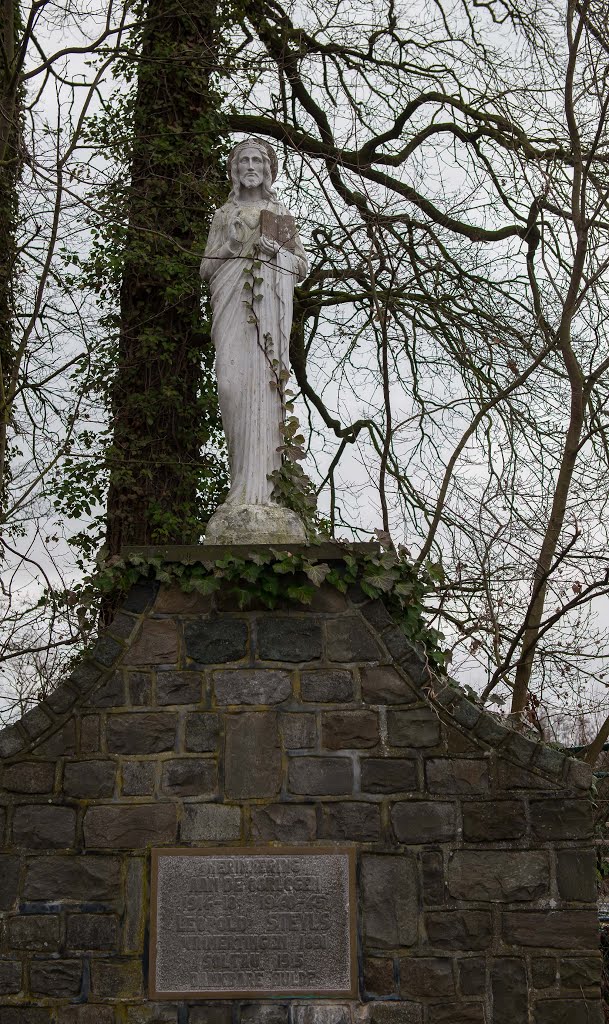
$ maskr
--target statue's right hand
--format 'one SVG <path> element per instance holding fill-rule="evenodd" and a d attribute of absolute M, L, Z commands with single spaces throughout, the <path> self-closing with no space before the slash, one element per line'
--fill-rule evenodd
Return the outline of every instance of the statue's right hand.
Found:
<path fill-rule="evenodd" d="M 231 249 L 236 250 L 240 249 L 243 242 L 244 232 L 243 224 L 239 217 L 237 217 L 229 223 L 229 244 Z"/>

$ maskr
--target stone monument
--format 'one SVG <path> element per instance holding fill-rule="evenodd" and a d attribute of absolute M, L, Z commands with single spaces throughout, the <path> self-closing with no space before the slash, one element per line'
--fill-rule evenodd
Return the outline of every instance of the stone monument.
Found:
<path fill-rule="evenodd" d="M 213 314 L 212 329 L 220 409 L 228 446 L 231 486 L 225 503 L 218 508 L 207 525 L 205 542 L 209 544 L 254 543 L 306 543 L 305 529 L 297 514 L 273 501 L 271 474 L 281 467 L 283 435 L 285 382 L 289 364 L 289 338 L 292 321 L 294 284 L 306 274 L 307 261 L 293 217 L 278 200 L 272 187 L 277 171 L 277 157 L 269 143 L 251 137 L 239 143 L 229 155 L 228 166 L 232 186 L 228 201 L 214 214 L 200 276 L 209 283 Z"/>

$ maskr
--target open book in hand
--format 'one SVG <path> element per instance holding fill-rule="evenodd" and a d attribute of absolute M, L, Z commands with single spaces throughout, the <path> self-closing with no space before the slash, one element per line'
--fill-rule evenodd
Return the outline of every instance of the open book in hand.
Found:
<path fill-rule="evenodd" d="M 279 243 L 283 249 L 293 253 L 295 249 L 296 225 L 294 217 L 287 215 L 277 215 L 268 210 L 262 210 L 260 217 L 260 233 Z"/>

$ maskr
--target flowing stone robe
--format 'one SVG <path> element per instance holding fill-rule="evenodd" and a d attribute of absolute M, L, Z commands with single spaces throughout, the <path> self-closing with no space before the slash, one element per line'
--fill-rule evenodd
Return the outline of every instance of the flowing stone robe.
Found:
<path fill-rule="evenodd" d="M 295 239 L 295 253 L 282 249 L 273 258 L 261 254 L 261 267 L 253 269 L 255 276 L 263 279 L 255 288 L 263 297 L 254 303 L 257 322 L 252 322 L 252 292 L 245 287 L 255 246 L 260 241 L 260 213 L 264 208 L 277 215 L 288 215 L 289 211 L 277 201 L 267 200 L 254 203 L 229 202 L 215 212 L 201 269 L 201 277 L 209 282 L 213 314 L 212 334 L 221 416 L 228 443 L 231 483 L 225 505 L 270 505 L 273 484 L 268 475 L 281 467 L 281 453 L 276 450 L 282 443 L 280 394 L 270 385 L 276 373 L 289 367 L 289 340 L 292 321 L 294 284 L 306 275 L 307 258 L 297 233 Z M 229 245 L 229 225 L 238 217 L 244 227 L 244 237 L 238 256 L 233 254 Z M 272 360 L 278 360 L 278 365 L 272 368 Z"/>

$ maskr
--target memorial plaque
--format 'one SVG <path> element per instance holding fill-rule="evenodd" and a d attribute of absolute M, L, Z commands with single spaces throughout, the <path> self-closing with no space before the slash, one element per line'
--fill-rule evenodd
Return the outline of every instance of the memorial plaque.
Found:
<path fill-rule="evenodd" d="M 279 995 L 356 996 L 355 905 L 355 851 L 345 848 L 269 848 L 161 849 L 152 851 L 152 907 L 150 965 L 150 996 L 156 999 L 189 997 L 214 998 Z"/>

